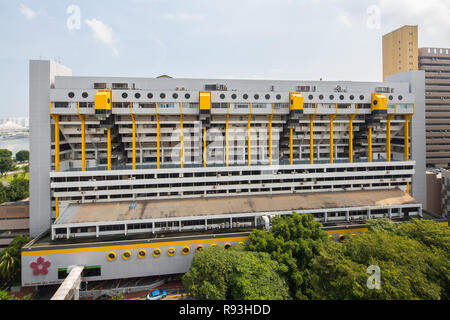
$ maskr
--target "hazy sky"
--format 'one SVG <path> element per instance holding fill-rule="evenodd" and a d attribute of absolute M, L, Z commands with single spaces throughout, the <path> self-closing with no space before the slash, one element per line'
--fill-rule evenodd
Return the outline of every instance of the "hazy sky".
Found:
<path fill-rule="evenodd" d="M 173 77 L 278 79 L 382 81 L 382 35 L 406 24 L 419 26 L 419 47 L 450 47 L 450 0 L 205 0 L 124 0 L 120 1 L 94 0 L 39 0 L 0 0 L 0 94 L 0 117 L 28 116 L 28 59 L 55 59 L 72 69 L 74 75 L 132 76 L 154 77 L 165 73 Z"/>

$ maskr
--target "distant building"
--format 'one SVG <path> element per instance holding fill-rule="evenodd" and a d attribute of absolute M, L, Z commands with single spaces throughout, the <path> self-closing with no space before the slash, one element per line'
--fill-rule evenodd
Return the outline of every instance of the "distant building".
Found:
<path fill-rule="evenodd" d="M 29 200 L 24 200 L 22 201 L 4 203 L 0 205 L 0 251 L 9 245 L 9 244 L 16 236 L 23 235 L 29 236 Z"/>
<path fill-rule="evenodd" d="M 425 71 L 425 76 L 426 130 L 426 150 L 427 166 L 439 168 L 450 168 L 450 48 L 419 48 L 419 69 Z"/>
<path fill-rule="evenodd" d="M 438 215 L 442 215 L 442 200 L 441 202 L 442 196 L 442 172 L 426 171 L 426 179 L 427 201 L 427 211 Z"/>
<path fill-rule="evenodd" d="M 382 39 L 383 61 L 383 81 L 386 81 L 387 76 L 412 70 L 418 70 L 418 26 L 406 25 L 387 34 L 383 35 Z"/>
<path fill-rule="evenodd" d="M 447 217 L 447 219 L 450 215 L 450 171 L 447 170 L 442 172 L 442 207 L 441 212 L 442 210 L 442 216 Z"/>

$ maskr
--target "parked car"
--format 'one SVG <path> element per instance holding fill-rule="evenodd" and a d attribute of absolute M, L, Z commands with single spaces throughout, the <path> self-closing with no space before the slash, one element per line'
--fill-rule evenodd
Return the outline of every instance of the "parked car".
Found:
<path fill-rule="evenodd" d="M 162 299 L 167 296 L 167 291 L 164 289 L 158 289 L 153 291 L 148 294 L 146 300 L 158 300 Z"/>

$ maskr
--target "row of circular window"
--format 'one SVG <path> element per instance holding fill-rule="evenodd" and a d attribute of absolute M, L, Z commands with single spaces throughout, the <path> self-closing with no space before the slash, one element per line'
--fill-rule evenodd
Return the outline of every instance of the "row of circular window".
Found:
<path fill-rule="evenodd" d="M 159 96 L 162 100 L 166 98 L 166 94 L 161 92 Z M 69 98 L 73 98 L 76 96 L 72 91 L 68 93 Z M 141 98 L 141 93 L 135 93 L 134 97 L 137 99 Z M 178 93 L 173 93 L 172 96 L 173 99 L 177 99 L 179 97 Z M 128 98 L 128 94 L 125 92 L 121 94 L 123 99 Z M 243 94 L 242 97 L 245 101 L 249 98 L 248 94 Z M 88 98 L 88 93 L 83 91 L 82 96 L 84 98 Z M 153 94 L 148 92 L 147 97 L 149 99 L 153 99 Z M 261 97 L 257 94 L 253 95 L 254 100 L 257 100 Z M 187 99 L 190 99 L 190 94 L 188 92 L 183 96 Z M 266 94 L 264 99 L 268 100 L 271 98 L 270 94 Z M 325 95 L 321 94 L 318 96 L 319 100 L 323 100 Z M 281 96 L 282 95 L 278 94 L 275 96 L 277 100 L 281 100 Z M 309 100 L 313 100 L 314 96 L 311 94 L 309 94 L 308 97 Z M 329 96 L 329 100 L 334 100 L 335 96 L 331 94 Z M 349 97 L 350 101 L 355 99 L 355 95 L 350 95 Z M 233 93 L 231 97 L 233 100 L 237 98 L 237 95 Z M 360 94 L 359 99 L 364 101 L 365 96 Z M 220 96 L 221 99 L 225 99 L 226 95 L 222 93 Z M 340 100 L 344 100 L 345 96 L 341 94 L 339 97 Z M 398 95 L 398 100 L 403 100 L 403 95 Z M 389 100 L 393 100 L 393 96 L 389 94 Z"/>
<path fill-rule="evenodd" d="M 126 260 L 130 259 L 132 255 L 132 251 L 127 250 L 122 253 L 122 257 L 125 261 Z M 117 255 L 114 251 L 112 251 L 107 254 L 107 258 L 109 261 L 113 261 L 116 259 Z M 142 258 L 146 257 L 147 253 L 148 252 L 144 249 L 140 249 L 138 252 L 138 258 Z M 184 255 L 188 255 L 190 252 L 190 247 L 188 246 L 184 246 L 180 252 Z M 167 254 L 170 256 L 174 256 L 177 250 L 173 247 L 171 247 L 167 249 Z M 157 248 L 156 247 L 153 251 L 153 255 L 154 257 L 158 257 L 162 254 L 161 249 Z M 198 245 L 196 248 L 196 252 L 197 252 L 201 251 L 204 247 L 203 245 Z M 224 245 L 224 249 L 228 250 L 231 246 L 231 244 L 229 243 L 225 243 Z M 211 244 L 210 247 L 214 247 L 217 245 L 215 244 Z M 238 244 L 244 244 L 243 242 L 239 242 Z"/>

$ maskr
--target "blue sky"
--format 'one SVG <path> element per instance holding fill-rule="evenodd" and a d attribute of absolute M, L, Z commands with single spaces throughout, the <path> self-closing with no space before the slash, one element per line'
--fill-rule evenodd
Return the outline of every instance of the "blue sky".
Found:
<path fill-rule="evenodd" d="M 419 46 L 450 47 L 450 1 L 444 0 L 228 0 L 125 0 L 121 1 L 91 0 L 52 0 L 1 0 L 0 19 L 0 91 L 2 98 L 0 104 L 1 117 L 28 116 L 28 60 L 38 58 L 57 60 L 72 69 L 75 75 L 133 76 L 152 77 L 165 74 L 175 77 L 187 77 L 279 79 L 382 81 L 381 36 L 405 24 L 419 25 Z"/>

